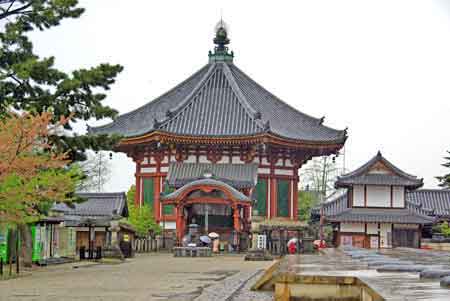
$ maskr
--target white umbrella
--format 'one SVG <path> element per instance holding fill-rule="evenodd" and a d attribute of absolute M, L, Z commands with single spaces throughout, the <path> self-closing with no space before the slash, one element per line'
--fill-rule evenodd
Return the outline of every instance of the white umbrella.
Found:
<path fill-rule="evenodd" d="M 201 241 L 206 244 L 210 244 L 211 243 L 211 239 L 207 236 L 206 235 L 204 236 L 200 236 L 199 240 L 200 238 L 200 242 Z"/>
<path fill-rule="evenodd" d="M 298 238 L 294 238 L 296 237 L 292 238 L 288 241 L 287 245 L 294 244 L 292 243 L 297 243 L 298 242 Z"/>
<path fill-rule="evenodd" d="M 213 239 L 216 238 L 220 237 L 219 236 L 219 234 L 215 232 L 212 232 L 208 234 L 209 237 Z"/>

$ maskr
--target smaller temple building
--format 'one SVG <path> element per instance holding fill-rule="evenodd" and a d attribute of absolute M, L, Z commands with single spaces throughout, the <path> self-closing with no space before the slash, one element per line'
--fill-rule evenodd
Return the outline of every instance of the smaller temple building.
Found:
<path fill-rule="evenodd" d="M 424 185 L 422 180 L 401 170 L 385 159 L 379 151 L 371 160 L 354 171 L 338 177 L 334 187 L 344 189 L 341 193 L 337 193 L 323 204 L 320 209 L 321 223 L 331 223 L 333 227 L 334 240 L 335 246 L 349 246 L 365 248 L 376 248 L 409 247 L 419 248 L 421 243 L 421 235 L 423 226 L 434 222 L 434 218 L 427 215 L 420 205 L 407 201 L 408 193 Z"/>
<path fill-rule="evenodd" d="M 81 258 L 89 258 L 95 256 L 99 257 L 102 250 L 111 245 L 112 239 L 112 230 L 116 225 L 118 238 L 121 250 L 126 256 L 131 254 L 131 243 L 134 237 L 135 231 L 130 224 L 121 222 L 122 219 L 128 217 L 128 209 L 127 200 L 125 192 L 114 192 L 112 193 L 77 193 L 77 196 L 85 200 L 83 202 L 70 204 L 60 203 L 54 205 L 51 210 L 52 218 L 56 218 L 62 221 L 62 229 L 73 229 L 75 233 L 75 242 L 76 254 L 79 254 Z"/>

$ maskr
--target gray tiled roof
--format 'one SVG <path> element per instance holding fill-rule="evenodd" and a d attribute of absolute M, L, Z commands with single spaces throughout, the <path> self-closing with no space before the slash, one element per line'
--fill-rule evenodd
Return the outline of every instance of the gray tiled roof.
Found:
<path fill-rule="evenodd" d="M 414 204 L 411 204 L 408 200 L 406 203 L 406 208 L 348 208 L 347 203 L 347 193 L 345 192 L 322 204 L 324 215 L 327 221 L 350 222 L 374 222 L 426 224 L 434 222 L 434 218 L 427 215 L 427 211 L 422 209 Z M 320 207 L 313 210 L 312 214 L 320 215 Z"/>
<path fill-rule="evenodd" d="M 327 220 L 333 222 L 377 222 L 402 224 L 429 224 L 433 223 L 434 219 L 425 215 L 421 215 L 411 210 L 407 209 L 379 208 L 349 208 L 335 215 L 331 215 L 326 217 Z"/>
<path fill-rule="evenodd" d="M 104 126 L 89 128 L 90 133 L 97 134 L 117 134 L 127 137 L 136 137 L 156 130 L 181 135 L 215 137 L 246 136 L 269 132 L 280 137 L 315 143 L 343 143 L 346 138 L 346 131 L 340 131 L 324 126 L 321 119 L 317 119 L 300 112 L 283 102 L 260 86 L 231 63 L 217 62 L 211 62 L 186 80 L 162 96 L 131 112 L 120 116 L 113 122 Z"/>
<path fill-rule="evenodd" d="M 407 194 L 407 199 L 409 203 L 414 204 L 422 210 L 428 211 L 430 215 L 440 217 L 450 217 L 450 190 L 426 189 L 422 189 L 420 190 L 412 191 Z"/>
<path fill-rule="evenodd" d="M 178 163 L 172 162 L 169 166 L 168 174 L 166 180 L 170 186 L 178 188 L 194 180 L 202 178 L 205 172 L 208 171 L 212 173 L 214 179 L 219 180 L 239 189 L 244 188 L 250 188 L 255 186 L 257 182 L 257 176 L 258 164 L 220 164 L 198 163 Z"/>
<path fill-rule="evenodd" d="M 384 185 L 391 185 L 404 186 L 410 189 L 415 189 L 423 186 L 423 179 L 420 179 L 403 171 L 394 165 L 382 156 L 381 152 L 378 152 L 376 156 L 360 167 L 352 172 L 339 176 L 335 184 L 336 188 L 347 187 L 353 185 L 361 184 Z M 392 174 L 382 174 L 368 173 L 371 167 L 380 161 L 391 170 Z"/>
<path fill-rule="evenodd" d="M 223 182 L 214 179 L 208 178 L 204 178 L 206 179 L 201 179 L 190 182 L 173 192 L 169 194 L 161 196 L 161 200 L 173 199 L 178 197 L 179 195 L 188 190 L 194 186 L 201 185 L 207 185 L 218 186 L 222 188 L 231 193 L 236 200 L 247 202 L 253 201 L 248 197 L 236 189 L 229 185 Z"/>
<path fill-rule="evenodd" d="M 83 217 L 111 217 L 119 215 L 127 216 L 128 212 L 126 201 L 126 196 L 124 192 L 118 193 L 77 193 L 77 196 L 86 199 L 86 201 L 79 203 L 74 203 L 69 206 L 63 203 L 59 203 L 54 205 L 51 210 L 58 212 L 63 212 L 65 216 L 73 216 Z"/>

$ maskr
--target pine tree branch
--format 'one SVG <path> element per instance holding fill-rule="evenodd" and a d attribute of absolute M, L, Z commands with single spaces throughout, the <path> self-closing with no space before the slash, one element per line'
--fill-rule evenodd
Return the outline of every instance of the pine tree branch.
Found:
<path fill-rule="evenodd" d="M 34 1 L 30 1 L 29 3 L 15 9 L 10 11 L 9 10 L 14 2 L 14 1 L 12 2 L 10 6 L 6 11 L 6 12 L 0 14 L 0 20 L 12 15 L 14 15 L 26 13 L 25 9 L 26 9 L 32 5 Z"/>

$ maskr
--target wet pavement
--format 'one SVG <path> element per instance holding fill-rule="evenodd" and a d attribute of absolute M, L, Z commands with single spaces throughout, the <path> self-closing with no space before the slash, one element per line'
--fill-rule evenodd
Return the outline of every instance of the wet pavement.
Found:
<path fill-rule="evenodd" d="M 419 275 L 420 271 L 429 269 L 450 270 L 450 254 L 446 252 L 412 249 L 396 248 L 398 249 L 375 250 L 347 249 L 349 250 L 329 249 L 325 250 L 322 255 L 303 255 L 299 257 L 300 263 L 295 266 L 297 273 L 308 275 L 354 276 L 363 281 L 378 292 L 387 300 L 423 300 L 446 301 L 450 300 L 450 290 L 440 287 L 439 279 L 421 279 Z M 410 267 L 414 272 L 409 271 L 397 272 L 392 271 L 386 272 L 380 272 L 376 270 L 387 266 L 399 266 L 401 271 L 404 267 Z"/>
<path fill-rule="evenodd" d="M 93 265 L 74 269 L 75 264 L 68 264 L 45 267 L 33 272 L 30 276 L 0 282 L 0 300 L 106 300 L 110 301 L 121 300 L 226 300 L 262 300 L 254 295 L 248 299 L 241 298 L 248 283 L 253 280 L 258 272 L 263 270 L 272 262 L 254 262 L 244 261 L 243 255 L 230 255 L 199 258 L 174 258 L 172 254 L 154 253 L 140 255 L 122 264 L 108 265 Z"/>

